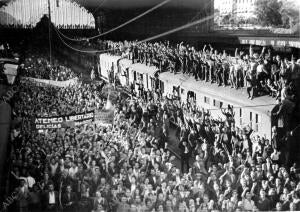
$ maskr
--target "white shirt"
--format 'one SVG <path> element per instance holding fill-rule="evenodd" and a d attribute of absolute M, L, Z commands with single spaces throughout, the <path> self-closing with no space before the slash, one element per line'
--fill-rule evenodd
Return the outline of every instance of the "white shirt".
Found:
<path fill-rule="evenodd" d="M 33 177 L 29 176 L 27 177 L 19 177 L 19 179 L 23 179 L 24 180 L 26 184 L 24 185 L 30 188 L 32 188 L 32 187 L 35 183 L 35 179 Z"/>
<path fill-rule="evenodd" d="M 53 191 L 54 192 L 49 192 L 49 204 L 55 204 L 55 192 Z"/>
<path fill-rule="evenodd" d="M 280 152 L 275 152 L 277 153 L 273 152 L 271 155 L 271 159 L 275 161 L 279 160 L 279 158 Z"/>
<path fill-rule="evenodd" d="M 51 174 L 53 177 L 55 175 L 58 165 L 58 163 L 54 163 L 56 164 L 50 164 Z"/>
<path fill-rule="evenodd" d="M 31 188 L 32 188 L 35 183 L 35 179 L 33 177 L 29 176 L 27 178 L 28 187 Z"/>
<path fill-rule="evenodd" d="M 257 66 L 257 73 L 259 73 L 263 72 L 264 66 L 265 65 L 261 64 Z"/>
<path fill-rule="evenodd" d="M 245 210 L 252 211 L 253 210 L 255 205 L 253 200 L 250 200 L 250 201 L 246 199 L 244 199 L 243 202 L 243 209 Z"/>
<path fill-rule="evenodd" d="M 184 153 L 187 154 L 189 152 L 187 147 L 185 145 L 185 148 Z"/>
<path fill-rule="evenodd" d="M 74 177 L 74 175 L 78 172 L 78 168 L 77 167 L 73 168 L 75 167 L 70 167 L 72 168 L 69 168 L 68 172 L 69 176 Z"/>

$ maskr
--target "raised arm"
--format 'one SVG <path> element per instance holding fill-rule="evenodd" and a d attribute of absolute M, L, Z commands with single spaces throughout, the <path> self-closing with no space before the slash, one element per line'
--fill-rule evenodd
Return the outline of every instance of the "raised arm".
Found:
<path fill-rule="evenodd" d="M 206 47 L 206 45 L 204 45 L 203 50 L 202 49 L 203 53 L 205 53 Z"/>
<path fill-rule="evenodd" d="M 249 52 L 249 56 L 252 57 L 253 55 L 253 50 L 252 45 L 250 45 Z"/>
<path fill-rule="evenodd" d="M 262 58 L 265 52 L 266 47 L 264 46 L 262 49 L 261 53 L 259 57 Z"/>

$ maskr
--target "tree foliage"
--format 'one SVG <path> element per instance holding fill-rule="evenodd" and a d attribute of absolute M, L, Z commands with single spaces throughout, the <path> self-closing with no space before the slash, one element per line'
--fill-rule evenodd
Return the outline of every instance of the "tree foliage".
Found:
<path fill-rule="evenodd" d="M 262 26 L 281 26 L 282 24 L 282 15 L 281 13 L 282 3 L 277 0 L 260 0 L 256 1 L 256 13 L 258 20 L 260 20 Z"/>

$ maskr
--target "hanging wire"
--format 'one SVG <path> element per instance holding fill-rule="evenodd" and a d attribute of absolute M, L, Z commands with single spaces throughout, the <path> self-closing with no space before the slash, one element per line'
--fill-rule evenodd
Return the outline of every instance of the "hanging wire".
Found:
<path fill-rule="evenodd" d="M 65 35 L 58 30 L 61 35 L 62 36 L 66 39 L 73 41 L 79 42 L 81 41 L 93 39 L 106 35 L 119 29 L 131 23 L 144 16 L 160 7 L 161 7 L 167 3 L 171 1 L 172 0 L 166 0 L 153 7 L 141 14 L 120 25 L 116 27 L 109 30 L 108 31 L 98 35 L 83 39 L 77 39 L 71 38 Z"/>
<path fill-rule="evenodd" d="M 58 36 L 63 44 L 69 48 L 75 51 L 83 53 L 105 53 L 105 52 L 113 50 L 114 49 L 102 50 L 83 50 L 75 48 L 66 43 L 60 35 L 56 27 L 54 27 L 55 31 L 57 32 Z"/>
<path fill-rule="evenodd" d="M 211 19 L 214 18 L 214 15 L 209 15 L 211 16 L 208 16 L 199 20 L 195 21 L 189 23 L 176 28 L 160 34 L 147 38 L 138 42 L 138 44 L 141 43 L 150 41 L 173 33 L 184 29 L 198 24 L 202 23 Z"/>
<path fill-rule="evenodd" d="M 99 5 L 92 13 L 93 14 L 98 11 L 98 10 L 106 1 L 107 0 L 102 0 L 102 1 Z"/>
<path fill-rule="evenodd" d="M 139 44 L 145 42 L 151 41 L 156 39 L 173 33 L 184 29 L 198 24 L 202 23 L 211 19 L 214 18 L 214 15 L 213 15 L 206 17 L 202 19 L 192 22 L 176 28 L 163 33 L 161 33 L 157 35 L 150 37 L 136 43 Z M 64 41 L 61 37 L 59 32 L 57 28 L 54 27 L 56 32 L 57 32 L 60 39 L 66 46 L 75 51 L 81 52 L 84 53 L 105 53 L 105 52 L 113 50 L 113 48 L 111 49 L 99 51 L 100 50 L 89 50 L 91 51 L 77 49 L 71 46 Z"/>

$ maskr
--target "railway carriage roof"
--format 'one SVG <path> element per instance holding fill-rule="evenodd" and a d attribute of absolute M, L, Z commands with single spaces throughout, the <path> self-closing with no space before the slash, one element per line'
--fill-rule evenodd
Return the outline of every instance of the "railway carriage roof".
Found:
<path fill-rule="evenodd" d="M 245 107 L 262 114 L 270 115 L 270 113 L 276 104 L 275 99 L 268 96 L 257 97 L 252 100 L 248 99 L 246 89 L 242 89 L 236 90 L 232 88 L 228 87 L 219 87 L 215 84 L 211 84 L 206 82 L 200 81 L 196 81 L 192 76 L 188 76 L 181 73 L 175 74 L 168 72 L 164 72 L 159 74 L 159 79 L 166 83 L 169 83 L 173 86 L 179 86 L 187 91 L 192 91 L 206 95 L 211 98 L 215 98 L 216 100 L 223 101 L 224 105 L 223 107 L 228 104 L 232 105 L 235 107 Z M 124 59 L 119 62 L 142 74 L 148 74 L 153 76 L 157 69 L 153 66 L 150 67 L 143 64 L 138 63 L 132 64 L 130 60 Z M 114 57 L 119 58 L 117 56 L 106 55 L 111 58 Z"/>
<path fill-rule="evenodd" d="M 157 70 L 157 68 L 153 66 L 149 67 L 144 65 L 145 64 L 136 63 L 134 64 L 132 64 L 128 67 L 130 67 L 130 69 L 134 70 L 142 74 L 148 74 L 150 76 L 154 76 L 154 74 Z"/>
<path fill-rule="evenodd" d="M 175 75 L 170 73 L 164 72 L 166 73 L 161 73 L 159 78 L 164 82 L 166 78 L 170 83 L 174 83 L 174 85 L 178 85 L 187 91 L 193 91 L 197 93 L 202 93 L 203 95 L 207 94 L 209 97 L 213 97 L 217 100 L 223 101 L 224 104 L 230 104 L 236 107 L 246 107 L 252 110 L 269 115 L 272 110 L 276 104 L 276 102 L 274 98 L 267 96 L 256 97 L 252 100 L 248 99 L 246 89 L 242 89 L 236 90 L 232 88 L 228 87 L 220 87 L 215 84 L 211 84 L 206 82 L 200 81 L 196 81 L 193 77 L 189 77 L 180 73 Z M 180 82 L 180 84 L 177 83 Z M 222 106 L 225 107 L 227 106 Z"/>

